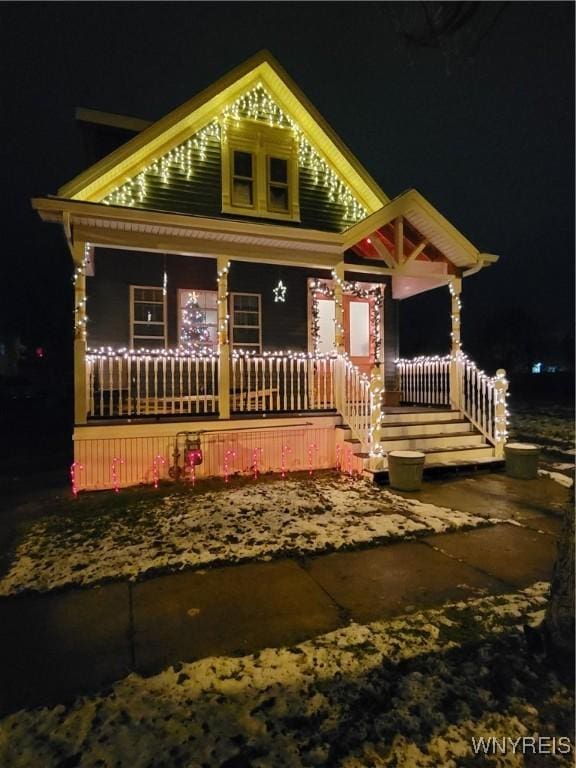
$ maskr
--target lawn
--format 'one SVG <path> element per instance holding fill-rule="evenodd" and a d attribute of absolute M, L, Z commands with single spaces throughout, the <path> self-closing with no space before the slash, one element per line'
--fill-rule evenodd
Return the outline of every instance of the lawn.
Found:
<path fill-rule="evenodd" d="M 359 478 L 353 480 L 333 472 L 316 472 L 311 478 L 306 472 L 283 479 L 276 475 L 252 478 L 234 477 L 228 485 L 218 478 L 191 486 L 169 484 L 154 488 L 84 494 L 76 500 L 61 500 L 24 529 L 9 568 L 0 583 L 1 596 L 28 590 L 44 591 L 74 585 L 90 585 L 121 578 L 137 579 L 163 572 L 325 552 L 366 546 L 436 533 L 496 524 L 497 520 L 406 499 Z"/>
<path fill-rule="evenodd" d="M 271 648 L 249 656 L 209 658 L 172 667 L 147 679 L 134 673 L 100 694 L 80 698 L 66 705 L 18 712 L 0 721 L 0 764 L 13 768 L 78 766 L 176 768 L 180 766 L 235 768 L 298 768 L 310 766 L 332 766 L 342 768 L 457 768 L 573 765 L 573 754 L 544 755 L 537 761 L 521 755 L 473 755 L 472 738 L 495 736 L 516 739 L 526 736 L 571 737 L 574 705 L 569 682 L 529 651 L 521 625 L 541 621 L 548 587 L 541 583 L 516 593 L 481 598 L 365 625 L 353 624 L 290 648 Z"/>

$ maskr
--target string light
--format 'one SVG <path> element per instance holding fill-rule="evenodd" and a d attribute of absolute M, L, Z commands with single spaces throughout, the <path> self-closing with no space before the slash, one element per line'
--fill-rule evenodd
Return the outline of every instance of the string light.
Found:
<path fill-rule="evenodd" d="M 122 465 L 124 464 L 124 459 L 120 457 L 113 457 L 111 465 L 111 478 L 115 493 L 119 493 L 119 474 L 117 468 L 119 464 Z"/>
<path fill-rule="evenodd" d="M 313 455 L 314 451 L 318 451 L 318 447 L 315 443 L 311 443 L 308 447 L 308 458 L 309 472 L 309 476 L 312 476 L 313 470 Z"/>
<path fill-rule="evenodd" d="M 260 448 L 256 448 L 252 450 L 252 468 L 253 476 L 254 480 L 257 480 L 259 475 L 259 455 L 262 459 L 263 450 L 260 446 Z"/>
<path fill-rule="evenodd" d="M 232 461 L 236 456 L 236 452 L 232 449 L 227 449 L 224 455 L 224 473 L 225 483 L 228 484 L 229 480 L 230 471 L 230 467 L 232 463 Z"/>
<path fill-rule="evenodd" d="M 374 358 L 377 362 L 381 359 L 382 345 L 381 329 L 384 303 L 384 297 L 381 286 L 364 288 L 357 282 L 349 282 L 341 280 L 335 271 L 332 271 L 332 279 L 341 289 L 343 294 L 350 295 L 359 298 L 368 299 L 371 313 L 371 324 L 374 330 Z M 314 353 L 319 353 L 320 338 L 319 295 L 325 298 L 334 300 L 341 311 L 342 305 L 333 286 L 329 285 L 326 281 L 317 278 L 311 281 L 309 289 L 311 293 L 312 303 L 312 324 L 311 331 Z M 336 319 L 340 313 L 336 312 L 334 321 L 336 336 L 344 334 L 344 326 Z"/>
<path fill-rule="evenodd" d="M 157 489 L 159 484 L 159 465 L 165 465 L 166 461 L 164 457 L 157 455 L 153 462 L 153 480 L 154 488 Z"/>
<path fill-rule="evenodd" d="M 274 302 L 276 303 L 280 302 L 284 303 L 286 295 L 287 287 L 283 284 L 282 280 L 279 280 L 278 284 L 273 290 L 274 298 Z"/>
<path fill-rule="evenodd" d="M 282 479 L 285 479 L 287 474 L 287 463 L 286 458 L 288 454 L 292 452 L 292 449 L 287 444 L 283 444 L 281 450 L 281 475 Z"/>
<path fill-rule="evenodd" d="M 84 466 L 79 462 L 74 461 L 72 464 L 70 470 L 71 485 L 73 494 L 76 499 L 78 494 L 77 475 L 78 472 L 84 470 Z"/>
<path fill-rule="evenodd" d="M 189 180 L 195 172 L 196 166 L 206 160 L 209 146 L 226 140 L 228 122 L 239 124 L 243 118 L 263 122 L 273 127 L 288 129 L 293 132 L 297 145 L 299 167 L 310 172 L 313 183 L 324 188 L 330 201 L 342 208 L 342 220 L 346 223 L 354 223 L 366 217 L 368 213 L 355 197 L 351 190 L 311 144 L 295 121 L 281 109 L 260 82 L 222 110 L 219 115 L 190 138 L 144 168 L 134 177 L 110 192 L 101 202 L 107 205 L 134 206 L 145 201 L 150 191 L 149 182 L 154 176 L 163 184 L 167 184 L 179 174 Z"/>

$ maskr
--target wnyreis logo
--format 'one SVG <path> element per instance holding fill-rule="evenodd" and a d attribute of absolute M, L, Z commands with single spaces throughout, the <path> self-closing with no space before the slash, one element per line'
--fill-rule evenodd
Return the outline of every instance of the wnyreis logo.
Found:
<path fill-rule="evenodd" d="M 572 744 L 569 737 L 525 736 L 515 738 L 490 736 L 471 737 L 473 754 L 499 755 L 514 754 L 527 754 L 552 755 L 559 754 L 563 755 L 572 753 Z"/>

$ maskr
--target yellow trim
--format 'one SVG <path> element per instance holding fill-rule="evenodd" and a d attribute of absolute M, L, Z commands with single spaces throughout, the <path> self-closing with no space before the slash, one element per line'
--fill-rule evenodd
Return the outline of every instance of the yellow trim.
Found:
<path fill-rule="evenodd" d="M 344 248 L 350 248 L 393 220 L 405 215 L 410 207 L 419 208 L 424 214 L 444 231 L 456 244 L 460 248 L 469 254 L 473 262 L 478 261 L 479 251 L 475 246 L 415 189 L 411 189 L 392 200 L 378 211 L 353 226 L 343 233 Z"/>
<path fill-rule="evenodd" d="M 389 199 L 268 51 L 262 51 L 181 106 L 158 121 L 59 189 L 58 196 L 85 201 L 99 201 L 111 191 L 136 175 L 156 158 L 161 156 L 199 130 L 220 114 L 224 107 L 260 82 L 271 94 L 282 109 L 292 116 L 306 137 L 343 179 L 366 210 L 371 214 L 388 202 Z"/>

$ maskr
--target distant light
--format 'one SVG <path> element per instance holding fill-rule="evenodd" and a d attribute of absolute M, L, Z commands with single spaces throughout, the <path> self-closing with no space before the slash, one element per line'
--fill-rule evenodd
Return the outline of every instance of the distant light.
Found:
<path fill-rule="evenodd" d="M 538 374 L 542 373 L 542 369 L 543 365 L 541 362 L 537 362 L 532 365 L 532 373 L 534 374 Z"/>
<path fill-rule="evenodd" d="M 38 347 L 35 349 L 35 353 L 36 357 L 41 358 L 43 358 L 45 353 L 43 347 Z"/>

